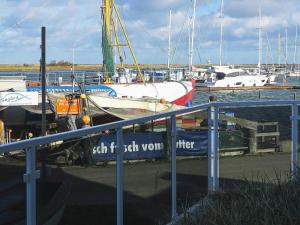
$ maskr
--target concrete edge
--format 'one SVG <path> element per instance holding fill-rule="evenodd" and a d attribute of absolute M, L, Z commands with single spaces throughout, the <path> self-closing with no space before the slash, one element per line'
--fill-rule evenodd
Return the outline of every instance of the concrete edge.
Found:
<path fill-rule="evenodd" d="M 182 225 L 186 216 L 193 216 L 199 214 L 200 211 L 201 213 L 201 209 L 209 204 L 210 200 L 210 195 L 208 195 L 203 199 L 201 200 L 197 203 L 192 206 L 186 211 L 179 215 L 166 225 Z"/>

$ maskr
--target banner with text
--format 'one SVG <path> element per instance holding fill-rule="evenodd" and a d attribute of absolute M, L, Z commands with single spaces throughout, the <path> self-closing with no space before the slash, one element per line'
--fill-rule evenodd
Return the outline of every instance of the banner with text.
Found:
<path fill-rule="evenodd" d="M 154 132 L 150 133 L 124 133 L 123 137 L 124 151 L 124 160 L 150 159 L 151 158 L 162 158 L 166 155 L 166 151 L 167 140 L 165 132 Z M 207 132 L 183 132 L 179 131 L 177 134 L 177 140 L 176 144 L 178 156 L 194 156 L 207 154 L 207 141 L 208 137 Z M 102 135 L 99 139 L 95 146 L 93 146 L 92 151 L 92 157 L 94 161 L 111 161 L 116 160 L 115 148 L 116 148 L 116 135 Z"/>

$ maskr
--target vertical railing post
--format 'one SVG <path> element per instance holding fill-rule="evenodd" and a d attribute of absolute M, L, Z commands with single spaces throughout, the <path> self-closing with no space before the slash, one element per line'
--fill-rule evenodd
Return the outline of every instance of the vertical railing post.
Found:
<path fill-rule="evenodd" d="M 292 177 L 295 178 L 297 171 L 297 155 L 298 137 L 298 106 L 297 104 L 293 104 L 292 107 L 292 137 L 291 162 L 291 169 Z"/>
<path fill-rule="evenodd" d="M 176 115 L 172 115 L 174 116 L 171 116 L 171 168 L 172 178 L 171 182 L 172 192 L 172 219 L 175 219 L 177 216 L 177 190 L 176 171 L 176 139 L 177 135 L 176 122 Z"/>
<path fill-rule="evenodd" d="M 123 225 L 123 133 L 122 128 L 118 128 L 117 130 L 116 128 L 117 140 L 116 148 L 117 160 L 117 175 L 116 173 L 117 179 L 117 225 Z"/>
<path fill-rule="evenodd" d="M 212 192 L 213 190 L 213 179 L 212 181 L 213 175 L 213 161 L 212 146 L 213 148 L 212 142 L 213 144 L 212 136 L 211 134 L 213 130 L 212 125 L 212 116 L 213 106 L 210 106 L 207 111 L 208 127 L 208 163 L 208 192 Z"/>
<path fill-rule="evenodd" d="M 40 177 L 40 172 L 36 170 L 36 156 L 35 147 L 33 146 L 27 149 L 26 150 L 26 172 L 24 175 L 24 181 L 26 184 L 26 224 L 29 225 L 36 225 L 36 179 Z"/>
<path fill-rule="evenodd" d="M 213 151 L 213 162 L 214 160 L 213 167 L 214 165 L 213 174 L 213 191 L 218 191 L 219 187 L 219 137 L 218 132 L 219 114 L 219 108 L 215 106 L 214 111 L 213 130 L 213 134 L 212 132 L 214 144 L 212 145 L 214 146 Z"/>
<path fill-rule="evenodd" d="M 212 104 L 208 110 L 208 190 L 209 192 L 213 192 L 218 191 L 219 187 L 219 149 L 218 142 L 219 144 L 218 137 L 218 126 L 219 118 L 218 120 L 219 112 L 219 108 L 215 106 Z"/>

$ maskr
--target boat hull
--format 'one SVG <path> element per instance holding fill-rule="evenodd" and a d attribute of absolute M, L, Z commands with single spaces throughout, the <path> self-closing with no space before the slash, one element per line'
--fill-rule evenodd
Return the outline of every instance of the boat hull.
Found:
<path fill-rule="evenodd" d="M 251 76 L 247 75 L 247 76 L 225 77 L 224 79 L 212 81 L 202 82 L 204 83 L 200 83 L 196 86 L 201 87 L 250 87 L 257 86 L 257 87 L 261 86 L 265 86 L 268 82 L 268 77 L 266 76 L 258 76 L 260 75 Z"/>
<path fill-rule="evenodd" d="M 123 84 L 119 84 L 107 85 L 115 91 L 117 97 L 126 98 L 144 98 L 146 97 L 160 99 L 178 105 L 184 106 L 188 104 L 193 99 L 194 93 L 194 81 L 180 81 L 182 82 L 174 81 L 165 81 L 167 82 L 149 83 L 144 84 L 142 83 Z"/>

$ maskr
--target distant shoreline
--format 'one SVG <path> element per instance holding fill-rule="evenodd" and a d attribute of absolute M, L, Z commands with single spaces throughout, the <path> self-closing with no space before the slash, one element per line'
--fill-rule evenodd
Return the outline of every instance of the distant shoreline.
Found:
<path fill-rule="evenodd" d="M 38 72 L 40 67 L 39 64 L 0 64 L 0 72 L 14 71 L 27 72 L 27 71 Z M 76 64 L 74 65 L 75 71 L 100 71 L 102 68 L 102 64 Z M 69 71 L 73 68 L 71 64 L 47 64 L 46 69 L 48 71 Z M 140 68 L 143 69 L 147 68 L 160 69 L 167 69 L 167 65 L 163 64 L 140 64 Z M 181 65 L 177 64 L 179 65 L 174 65 L 171 67 L 176 68 L 181 68 L 187 65 L 181 64 L 183 65 Z M 135 68 L 135 66 L 131 64 L 128 64 L 124 66 L 127 68 Z M 116 66 L 119 67 L 119 65 Z M 199 64 L 198 67 L 200 66 Z"/>
<path fill-rule="evenodd" d="M 34 72 L 38 72 L 40 67 L 39 64 L 0 64 L 0 72 L 16 71 L 23 72 L 27 72 L 29 71 Z M 80 71 L 84 70 L 85 71 L 97 71 L 101 70 L 102 66 L 102 64 L 75 64 L 75 70 Z M 65 65 L 56 64 L 54 65 L 52 64 L 48 64 L 46 68 L 48 72 L 49 71 L 70 71 L 72 67 L 73 66 L 69 64 Z M 167 69 L 167 65 L 165 64 L 140 64 L 141 69 L 149 68 L 156 69 Z M 258 65 L 248 64 L 240 64 L 234 66 L 241 67 L 255 67 Z M 171 68 L 178 68 L 187 67 L 187 65 L 185 64 L 176 64 L 171 66 L 173 67 Z M 130 64 L 125 65 L 126 68 L 134 68 L 134 65 Z M 193 65 L 198 68 L 202 67 L 206 67 L 209 65 Z"/>

